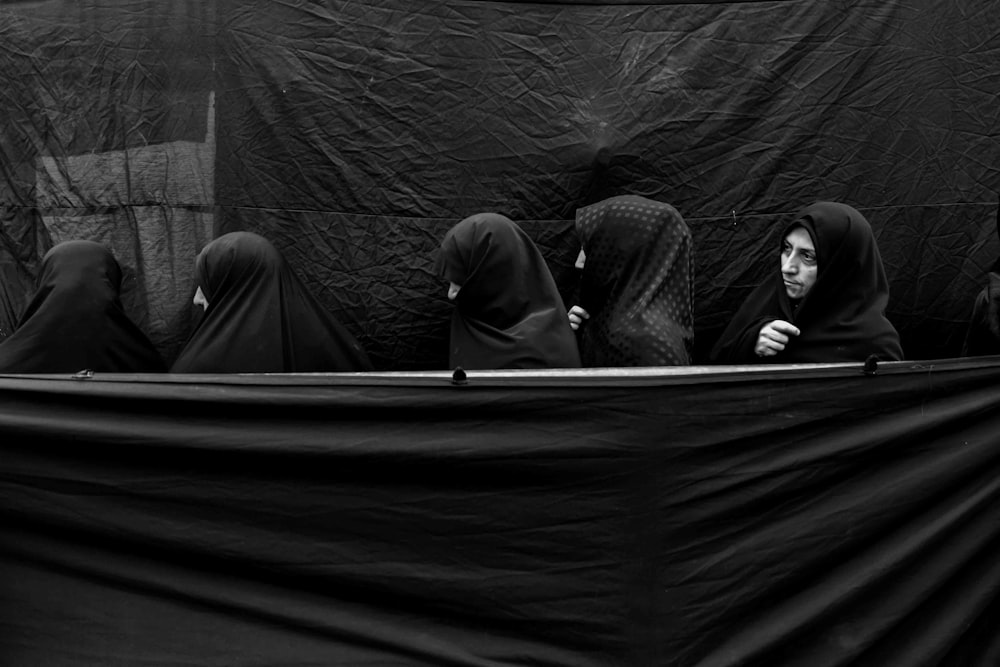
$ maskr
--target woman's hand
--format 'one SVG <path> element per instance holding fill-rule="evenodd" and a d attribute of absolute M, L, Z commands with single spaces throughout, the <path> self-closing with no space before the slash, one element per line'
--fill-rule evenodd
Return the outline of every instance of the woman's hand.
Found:
<path fill-rule="evenodd" d="M 800 335 L 800 330 L 789 322 L 781 320 L 774 320 L 764 325 L 760 330 L 754 350 L 758 357 L 773 356 L 784 350 L 791 337 Z"/>
<path fill-rule="evenodd" d="M 568 312 L 568 317 L 570 326 L 574 331 L 578 329 L 584 321 L 590 317 L 589 313 L 581 307 L 574 305 Z"/>

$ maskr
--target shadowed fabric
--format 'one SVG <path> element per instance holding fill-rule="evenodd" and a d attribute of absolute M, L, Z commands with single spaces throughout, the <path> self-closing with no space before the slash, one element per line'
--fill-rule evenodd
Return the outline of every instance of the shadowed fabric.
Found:
<path fill-rule="evenodd" d="M 482 213 L 467 218 L 451 229 L 443 240 L 437 264 L 438 274 L 462 287 L 456 298 L 451 327 L 449 361 L 450 367 L 460 366 L 467 369 L 544 368 L 571 368 L 581 366 L 575 337 L 569 325 L 567 313 L 554 280 L 540 252 L 527 234 L 505 216 L 492 213 Z"/>
<path fill-rule="evenodd" d="M 882 360 L 901 360 L 902 352 L 897 332 L 884 314 L 889 296 L 888 282 L 870 225 L 858 211 L 848 205 L 830 202 L 817 202 L 803 209 L 780 235 L 783 241 L 792 229 L 801 226 L 809 232 L 817 253 L 817 281 L 796 308 L 787 295 L 780 268 L 764 283 L 754 290 L 735 315 L 712 352 L 712 360 L 722 363 L 794 363 L 863 361 L 871 354 Z M 782 352 L 770 357 L 757 357 L 755 348 L 760 328 L 774 319 L 793 323 L 801 332 L 799 336 L 793 336 Z"/>
<path fill-rule="evenodd" d="M 101 245 L 90 241 L 68 241 L 55 246 L 43 257 L 36 289 L 14 333 L 0 344 L 0 373 L 73 373 L 87 369 L 97 372 L 164 372 L 166 368 L 160 356 L 144 333 L 127 316 L 120 300 L 122 271 L 111 252 Z"/>
<path fill-rule="evenodd" d="M 630 194 L 607 199 L 576 211 L 576 229 L 586 256 L 580 291 L 580 304 L 591 317 L 580 326 L 580 348 L 584 367 L 623 366 L 668 366 L 689 364 L 693 335 L 691 234 L 681 215 L 670 205 Z"/>
<path fill-rule="evenodd" d="M 367 355 L 349 332 L 319 305 L 270 242 L 254 233 L 236 232 L 222 236 L 206 246 L 196 259 L 196 282 L 209 302 L 206 310 L 171 370 L 176 373 L 328 372 L 372 370 Z"/>
<path fill-rule="evenodd" d="M 996 667 L 1000 662 L 1000 390 L 999 357 L 920 364 L 882 364 L 878 376 L 866 376 L 853 365 L 740 369 L 638 371 L 527 371 L 453 385 L 448 372 L 396 375 L 97 377 L 91 381 L 0 377 L 0 663 L 5 667 L 529 667 Z"/>

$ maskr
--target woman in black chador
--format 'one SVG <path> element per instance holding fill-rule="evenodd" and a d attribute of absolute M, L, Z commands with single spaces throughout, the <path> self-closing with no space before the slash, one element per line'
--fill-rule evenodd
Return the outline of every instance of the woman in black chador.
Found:
<path fill-rule="evenodd" d="M 235 232 L 223 236 L 208 244 L 197 257 L 195 275 L 197 289 L 194 302 L 205 307 L 205 312 L 171 369 L 175 373 L 258 373 L 367 371 L 372 369 L 369 359 L 353 336 L 319 305 L 270 242 L 252 232 Z"/>
<path fill-rule="evenodd" d="M 976 297 L 973 308 L 962 351 L 962 356 L 1000 355 L 1000 258 L 997 258 L 987 274 L 986 284 Z M 1000 236 L 1000 208 L 997 210 L 997 231 Z"/>
<path fill-rule="evenodd" d="M 439 274 L 450 283 L 448 295 L 456 304 L 451 327 L 449 363 L 452 368 L 460 366 L 466 369 L 567 368 L 580 367 L 580 360 L 574 335 L 569 325 L 565 308 L 553 278 L 541 254 L 526 233 L 506 217 L 492 213 L 481 213 L 467 218 L 451 229 L 443 240 L 437 264 Z"/>
<path fill-rule="evenodd" d="M 124 312 L 120 298 L 122 271 L 111 252 L 98 243 L 87 241 L 69 241 L 54 246 L 43 258 L 35 291 L 13 334 L 0 343 L 0 373 L 74 373 L 87 369 L 97 372 L 140 373 L 165 371 L 165 365 L 151 342 Z"/>
<path fill-rule="evenodd" d="M 870 225 L 858 211 L 847 205 L 829 202 L 817 202 L 803 209 L 784 230 L 778 271 L 750 294 L 718 341 L 712 353 L 715 362 L 735 364 L 764 363 L 860 362 L 875 354 L 880 360 L 901 360 L 902 353 L 897 332 L 884 314 L 889 294 L 887 279 Z"/>
<path fill-rule="evenodd" d="M 610 198 L 578 210 L 576 216 L 576 228 L 583 247 L 576 266 L 583 269 L 580 291 L 580 303 L 570 310 L 571 325 L 580 331 L 580 348 L 583 365 L 589 367 L 634 366 L 668 366 L 689 364 L 693 340 L 691 234 L 681 215 L 671 205 L 632 195 Z"/>
<path fill-rule="evenodd" d="M 1000 259 L 998 259 L 991 268 L 987 276 L 985 287 L 978 294 L 974 302 L 971 317 L 962 350 L 962 356 L 972 356 L 995 355 L 1000 354 Z"/>

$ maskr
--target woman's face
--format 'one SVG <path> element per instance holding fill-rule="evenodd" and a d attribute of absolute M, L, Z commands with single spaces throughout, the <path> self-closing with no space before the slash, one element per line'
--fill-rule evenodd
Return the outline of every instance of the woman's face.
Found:
<path fill-rule="evenodd" d="M 207 309 L 208 305 L 208 302 L 199 285 L 193 298 L 193 304 L 197 306 L 201 306 L 203 309 Z"/>
<path fill-rule="evenodd" d="M 446 297 L 450 300 L 454 300 L 457 296 L 460 290 L 461 290 L 461 286 L 453 282 L 450 282 L 448 292 Z"/>
<path fill-rule="evenodd" d="M 787 295 L 791 299 L 797 300 L 805 297 L 816 282 L 818 268 L 817 257 L 812 238 L 806 229 L 800 226 L 792 229 L 783 240 L 781 256 L 781 271 Z"/>

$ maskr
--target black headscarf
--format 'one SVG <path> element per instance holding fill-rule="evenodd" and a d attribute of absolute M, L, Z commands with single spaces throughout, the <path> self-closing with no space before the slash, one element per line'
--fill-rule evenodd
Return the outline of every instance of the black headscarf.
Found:
<path fill-rule="evenodd" d="M 580 347 L 583 364 L 587 367 L 688 365 L 693 341 L 691 234 L 681 215 L 670 205 L 637 196 L 628 195 L 610 198 L 578 210 L 576 216 L 576 228 L 586 256 L 580 291 L 580 305 L 591 317 L 580 326 Z"/>
<path fill-rule="evenodd" d="M 987 284 L 977 296 L 974 302 L 973 310 L 962 349 L 962 356 L 969 356 L 996 355 L 1000 353 L 1000 262 L 987 275 Z"/>
<path fill-rule="evenodd" d="M 882 360 L 901 360 L 902 353 L 897 332 L 884 314 L 889 295 L 888 282 L 870 225 L 858 211 L 848 205 L 830 202 L 817 202 L 803 209 L 781 234 L 782 241 L 793 228 L 801 226 L 811 235 L 817 255 L 817 277 L 815 283 L 796 308 L 787 295 L 780 268 L 750 295 L 735 315 L 712 352 L 712 360 L 722 363 L 761 363 L 862 362 L 871 354 Z M 798 337 L 793 336 L 783 351 L 773 356 L 759 358 L 754 351 L 761 326 L 776 319 L 791 322 L 801 331 Z"/>
<path fill-rule="evenodd" d="M 455 300 L 456 308 L 452 319 L 449 362 L 451 367 L 459 366 L 468 369 L 579 367 L 580 362 L 576 341 L 557 287 L 541 254 L 527 234 L 506 217 L 492 213 L 482 213 L 467 218 L 451 229 L 444 238 L 438 260 L 438 274 L 462 287 Z"/>
<path fill-rule="evenodd" d="M 109 250 L 100 244 L 88 241 L 70 241 L 56 245 L 43 258 L 35 292 L 20 320 L 15 333 L 0 343 L 0 373 L 75 373 L 87 369 L 97 372 L 162 372 L 166 370 L 162 359 L 150 341 L 125 313 L 120 300 L 121 268 Z"/>
<path fill-rule="evenodd" d="M 986 285 L 976 297 L 962 350 L 962 356 L 1000 355 L 1000 258 L 998 258 L 988 272 Z M 1000 205 L 998 205 L 997 216 L 997 232 L 1000 237 Z"/>
<path fill-rule="evenodd" d="M 208 244 L 197 257 L 195 278 L 208 302 L 208 307 L 171 369 L 175 373 L 252 373 L 364 371 L 373 369 L 369 359 L 353 336 L 319 305 L 270 242 L 252 232 L 235 232 L 223 236 Z"/>

